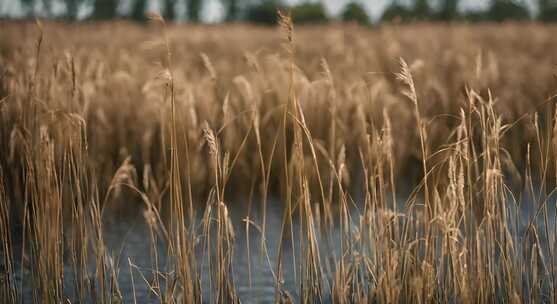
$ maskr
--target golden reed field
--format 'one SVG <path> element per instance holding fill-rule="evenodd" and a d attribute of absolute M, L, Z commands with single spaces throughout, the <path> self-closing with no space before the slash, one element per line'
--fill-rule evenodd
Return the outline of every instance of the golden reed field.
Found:
<path fill-rule="evenodd" d="M 156 14 L 147 26 L 120 21 L 76 24 L 0 21 L 0 178 L 1 300 L 6 303 L 293 303 L 557 303 L 556 213 L 557 149 L 557 27 L 533 23 L 384 25 L 372 28 L 338 24 L 296 27 L 286 15 L 277 28 L 242 25 L 199 26 L 167 24 Z M 130 257 L 143 253 L 144 266 Z M 131 232 L 115 237 L 116 228 Z"/>

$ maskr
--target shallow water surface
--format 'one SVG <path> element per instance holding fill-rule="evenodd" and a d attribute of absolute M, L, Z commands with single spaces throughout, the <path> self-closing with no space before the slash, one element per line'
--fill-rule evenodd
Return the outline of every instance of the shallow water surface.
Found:
<path fill-rule="evenodd" d="M 261 249 L 262 204 L 253 204 L 250 214 L 249 238 L 246 229 L 247 206 L 240 204 L 231 204 L 229 210 L 235 236 L 233 250 L 232 274 L 235 288 L 242 303 L 274 303 L 276 288 L 275 274 L 277 267 L 284 212 L 283 204 L 277 199 L 271 199 L 267 204 L 266 229 L 266 251 Z M 153 260 L 154 253 L 149 230 L 142 213 L 134 217 L 125 219 L 108 217 L 104 220 L 104 236 L 110 263 L 116 265 L 118 284 L 124 303 L 148 303 L 156 300 L 154 292 L 149 286 L 155 278 L 155 264 L 161 273 L 172 273 L 171 260 L 167 254 L 167 245 L 160 238 L 157 244 L 156 258 L 158 263 Z M 292 230 L 287 229 L 287 235 L 282 245 L 283 287 L 296 303 L 300 300 L 300 264 L 302 260 L 300 242 L 300 224 L 297 216 L 293 216 Z M 509 201 L 507 211 L 511 222 L 517 224 L 508 229 L 519 247 L 529 225 L 540 230 L 544 223 L 541 210 L 535 205 L 523 202 L 519 204 Z M 326 241 L 318 236 L 319 257 L 322 265 L 324 293 L 324 302 L 328 302 L 333 278 L 332 269 L 336 266 L 330 261 L 337 261 L 341 253 L 339 225 L 335 225 L 333 231 L 328 232 Z M 214 302 L 214 282 L 210 278 L 211 267 L 204 240 L 197 245 L 197 265 L 201 278 L 203 302 L 209 303 Z M 75 303 L 74 281 L 72 268 L 67 260 L 65 268 L 64 286 L 66 295 Z M 20 278 L 27 276 L 18 266 L 18 284 L 22 284 L 24 302 L 31 302 L 31 283 Z M 548 205 L 548 212 L 550 236 L 555 237 L 555 202 L 553 198 Z M 357 223 L 363 209 L 354 205 L 350 212 L 352 223 Z M 541 239 L 543 253 L 547 253 L 549 243 L 542 234 Z M 94 276 L 95 266 L 93 259 L 89 266 L 89 275 Z M 199 209 L 197 218 L 199 222 L 204 211 Z M 163 291 L 166 282 L 159 277 Z M 400 202 L 400 210 L 403 210 L 404 202 Z"/>

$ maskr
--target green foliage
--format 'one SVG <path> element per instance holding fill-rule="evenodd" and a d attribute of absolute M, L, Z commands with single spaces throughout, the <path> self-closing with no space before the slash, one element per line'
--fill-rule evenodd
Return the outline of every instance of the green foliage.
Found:
<path fill-rule="evenodd" d="M 239 0 L 221 0 L 224 6 L 225 6 L 226 14 L 226 21 L 233 21 L 238 20 L 240 11 L 240 5 Z"/>
<path fill-rule="evenodd" d="M 370 23 L 369 17 L 364 7 L 360 4 L 356 2 L 350 2 L 344 9 L 341 16 L 344 21 L 356 22 L 360 24 L 366 25 Z"/>
<path fill-rule="evenodd" d="M 145 13 L 147 4 L 147 0 L 135 0 L 133 4 L 131 15 L 130 17 L 135 21 L 144 22 L 146 21 L 146 18 Z"/>
<path fill-rule="evenodd" d="M 411 8 L 401 5 L 398 1 L 394 1 L 385 11 L 382 17 L 382 21 L 393 21 L 404 22 L 420 20 L 440 20 L 445 21 L 458 20 L 462 18 L 471 22 L 491 21 L 520 20 L 526 20 L 530 19 L 530 14 L 527 8 L 517 1 L 509 0 L 494 0 L 487 11 L 472 11 L 464 12 L 461 16 L 458 10 L 458 6 L 459 0 L 442 0 L 440 8 L 435 14 L 431 8 L 428 0 L 415 0 L 414 4 Z M 557 9 L 553 14 L 548 9 L 543 18 L 546 20 L 551 20 L 551 16 L 555 16 L 553 20 L 557 20 Z"/>
<path fill-rule="evenodd" d="M 412 19 L 412 11 L 408 8 L 395 2 L 394 3 L 387 7 L 383 14 L 381 18 L 382 21 L 391 22 L 404 22 L 408 21 Z"/>
<path fill-rule="evenodd" d="M 77 16 L 78 10 L 81 0 L 64 0 L 64 1 L 66 8 L 66 13 L 65 15 L 66 19 L 72 21 L 77 19 Z"/>
<path fill-rule="evenodd" d="M 115 18 L 117 14 L 117 10 L 116 12 L 118 2 L 115 0 L 95 0 L 93 7 L 93 13 L 92 18 L 98 20 L 106 20 Z"/>
<path fill-rule="evenodd" d="M 280 1 L 270 1 L 265 1 L 254 4 L 246 8 L 245 20 L 249 22 L 268 25 L 275 25 L 278 21 L 278 16 L 277 12 L 279 9 L 284 10 L 290 10 L 295 23 L 301 24 L 306 23 L 321 23 L 329 20 L 324 6 L 320 3 L 304 3 L 290 7 L 283 6 Z"/>
<path fill-rule="evenodd" d="M 432 14 L 431 8 L 430 8 L 428 0 L 415 0 L 415 2 L 414 7 L 412 11 L 412 15 L 413 19 L 418 20 L 423 20 L 430 19 Z"/>
<path fill-rule="evenodd" d="M 277 11 L 280 9 L 284 9 L 283 5 L 276 1 L 265 1 L 265 2 L 257 4 L 247 7 L 246 12 L 246 21 L 253 23 L 268 25 L 274 25 L 278 23 L 278 16 Z"/>
<path fill-rule="evenodd" d="M 545 3 L 545 5 L 541 6 L 540 9 L 540 13 L 538 17 L 539 20 L 546 22 L 557 22 L 557 3 Z"/>
<path fill-rule="evenodd" d="M 328 17 L 325 8 L 322 3 L 301 3 L 303 4 L 296 5 L 291 8 L 292 17 L 295 23 L 300 23 L 298 24 L 307 23 L 323 23 L 328 21 Z"/>
<path fill-rule="evenodd" d="M 488 16 L 487 12 L 478 10 L 472 10 L 474 11 L 469 11 L 464 14 L 464 19 L 470 22 L 480 22 L 488 20 Z"/>
<path fill-rule="evenodd" d="M 530 12 L 525 4 L 528 0 L 484 0 L 491 3 L 487 10 L 477 11 L 458 11 L 460 0 L 388 0 L 390 4 L 383 13 L 380 21 L 409 22 L 424 20 L 438 20 L 442 21 L 465 20 L 470 22 L 518 20 L 528 20 L 532 18 Z M 219 0 L 223 5 L 225 12 L 225 21 L 243 20 L 254 23 L 271 25 L 277 23 L 277 9 L 290 9 L 293 18 L 296 23 L 320 23 L 327 22 L 330 18 L 327 13 L 322 1 L 312 0 L 298 1 L 299 5 L 286 6 L 282 0 Z M 68 20 L 76 20 L 81 7 L 85 5 L 92 5 L 92 11 L 90 18 L 99 20 L 116 18 L 118 4 L 123 0 L 61 0 L 65 7 L 62 16 Z M 176 20 L 178 4 L 185 5 L 187 19 L 191 22 L 201 22 L 201 11 L 206 0 L 161 0 L 163 17 L 170 21 Z M 60 17 L 59 13 L 53 12 L 52 5 L 55 0 L 14 0 L 20 2 L 20 6 L 23 13 L 30 17 L 37 13 L 47 17 Z M 365 0 L 350 0 L 341 13 L 338 19 L 365 24 L 371 24 L 370 19 L 363 4 Z M 540 12 L 535 19 L 546 22 L 557 22 L 557 0 L 536 0 Z M 150 0 L 129 0 L 131 5 L 127 6 L 129 10 L 124 14 L 137 21 L 145 21 L 144 13 Z"/>
<path fill-rule="evenodd" d="M 172 21 L 176 19 L 176 13 L 175 8 L 176 10 L 176 5 L 175 5 L 177 0 L 165 0 L 164 11 L 163 16 L 166 21 Z"/>
<path fill-rule="evenodd" d="M 187 14 L 188 20 L 191 22 L 199 22 L 200 20 L 200 15 L 202 8 L 203 0 L 186 0 Z"/>
<path fill-rule="evenodd" d="M 437 19 L 439 20 L 448 21 L 453 20 L 461 18 L 460 17 L 458 10 L 458 6 L 459 0 L 443 0 L 441 8 L 437 14 Z"/>
<path fill-rule="evenodd" d="M 510 0 L 495 0 L 493 2 L 488 10 L 487 15 L 488 20 L 500 22 L 504 21 L 513 20 L 526 20 L 530 19 L 530 14 L 527 8 L 517 2 Z"/>

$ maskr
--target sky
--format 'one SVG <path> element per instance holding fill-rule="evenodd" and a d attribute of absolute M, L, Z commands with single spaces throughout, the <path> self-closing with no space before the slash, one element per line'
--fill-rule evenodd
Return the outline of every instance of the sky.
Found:
<path fill-rule="evenodd" d="M 205 0 L 205 5 L 203 13 L 203 19 L 208 22 L 218 22 L 222 20 L 224 15 L 224 9 L 220 0 Z M 365 6 L 371 18 L 376 21 L 385 8 L 392 0 L 356 0 Z M 20 0 L 0 0 L 0 15 L 6 15 L 16 17 L 23 15 L 20 5 Z M 338 15 L 342 9 L 350 0 L 313 0 L 323 2 L 332 16 Z M 461 10 L 480 9 L 487 7 L 491 1 L 487 0 L 461 0 L 460 6 Z M 55 1 L 53 7 L 54 13 L 63 13 L 64 9 L 63 1 Z M 150 1 L 149 10 L 158 10 L 161 6 L 161 0 Z M 91 6 L 84 6 L 79 13 L 80 18 L 88 15 L 91 10 Z M 132 0 L 122 0 L 120 10 L 125 11 L 131 5 Z M 305 0 L 284 0 L 287 4 L 294 4 L 302 2 Z M 521 0 L 528 4 L 532 10 L 536 8 L 533 6 L 534 0 Z M 183 7 L 178 7 L 178 10 L 183 10 Z M 41 10 L 39 5 L 37 11 Z"/>

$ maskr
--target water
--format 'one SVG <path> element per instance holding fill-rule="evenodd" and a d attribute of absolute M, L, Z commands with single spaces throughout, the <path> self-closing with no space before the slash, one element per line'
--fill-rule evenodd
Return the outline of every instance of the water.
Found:
<path fill-rule="evenodd" d="M 262 224 L 261 204 L 254 203 L 249 218 L 254 224 L 249 227 L 249 243 L 246 228 L 247 204 L 231 204 L 229 208 L 235 234 L 233 265 L 233 280 L 240 299 L 243 303 L 273 303 L 275 299 L 275 279 L 274 274 L 277 270 L 280 237 L 284 210 L 283 205 L 278 199 L 272 199 L 268 202 L 266 222 L 267 255 L 261 248 L 261 237 L 260 228 Z M 108 217 L 104 219 L 104 236 L 111 263 L 118 264 L 118 283 L 124 303 L 133 303 L 134 299 L 140 304 L 155 301 L 153 291 L 145 281 L 152 282 L 154 276 L 149 229 L 141 213 L 136 216 L 127 219 Z M 509 201 L 506 208 L 512 224 L 518 215 L 518 226 L 508 228 L 518 246 L 522 246 L 526 232 L 531 225 L 538 229 L 542 251 L 547 255 L 549 242 L 542 233 L 544 225 L 543 214 L 533 203 L 523 197 L 520 204 Z M 299 302 L 300 272 L 299 266 L 302 259 L 300 252 L 300 224 L 296 215 L 291 226 L 294 243 L 290 238 L 290 230 L 283 246 L 283 288 L 289 292 L 295 302 Z M 328 241 L 318 238 L 320 259 L 323 265 L 324 282 L 324 290 L 329 293 L 331 286 L 333 264 L 326 261 L 337 261 L 340 254 L 340 232 L 337 224 L 335 229 L 330 233 Z M 213 302 L 214 289 L 211 284 L 209 263 L 203 240 L 197 246 L 198 267 L 201 274 L 201 282 L 203 301 L 208 303 Z M 166 245 L 162 240 L 157 243 L 158 269 L 162 272 L 171 272 L 171 261 L 167 255 Z M 66 263 L 64 285 L 65 293 L 74 304 L 76 301 L 73 283 L 73 273 L 69 263 Z M 554 238 L 555 226 L 555 200 L 552 196 L 548 203 L 549 232 Z M 23 297 L 25 303 L 31 302 L 31 285 L 23 280 Z M 350 212 L 355 224 L 361 213 L 361 210 L 355 205 Z M 21 267 L 17 263 L 18 284 L 22 284 Z M 89 266 L 90 275 L 94 274 L 95 266 L 92 260 Z M 198 219 L 202 216 L 203 210 L 199 210 Z M 163 279 L 161 283 L 164 289 L 165 283 Z M 23 277 L 27 276 L 23 270 Z"/>

